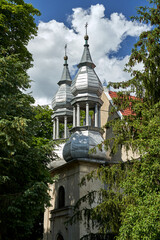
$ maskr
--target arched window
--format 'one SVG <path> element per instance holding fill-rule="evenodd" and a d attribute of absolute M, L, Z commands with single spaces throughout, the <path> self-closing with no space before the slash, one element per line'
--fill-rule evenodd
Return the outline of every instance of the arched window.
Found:
<path fill-rule="evenodd" d="M 63 186 L 61 186 L 59 187 L 58 196 L 58 208 L 61 208 L 65 206 L 65 191 Z"/>
<path fill-rule="evenodd" d="M 58 234 L 57 240 L 64 240 L 61 234 Z"/>

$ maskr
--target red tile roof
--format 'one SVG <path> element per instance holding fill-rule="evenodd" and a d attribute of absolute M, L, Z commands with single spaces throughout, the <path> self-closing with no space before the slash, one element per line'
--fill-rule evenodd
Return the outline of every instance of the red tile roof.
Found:
<path fill-rule="evenodd" d="M 133 112 L 130 107 L 124 110 L 121 110 L 122 115 L 125 116 L 131 115 L 135 115 L 135 113 L 133 113 Z M 109 91 L 109 94 L 111 98 L 117 98 L 118 97 L 117 92 Z M 130 96 L 130 98 L 134 100 L 134 99 L 138 99 L 134 96 Z"/>

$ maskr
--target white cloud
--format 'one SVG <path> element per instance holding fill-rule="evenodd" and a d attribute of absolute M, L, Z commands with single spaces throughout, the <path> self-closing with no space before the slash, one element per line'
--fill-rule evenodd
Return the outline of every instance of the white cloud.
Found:
<path fill-rule="evenodd" d="M 70 71 L 74 75 L 75 69 L 73 66 L 79 63 L 83 50 L 84 41 L 83 37 L 85 33 L 84 25 L 88 21 L 88 30 L 90 49 L 93 60 L 97 67 L 95 69 L 102 82 L 105 78 L 108 81 L 118 81 L 125 80 L 129 78 L 128 74 L 123 71 L 125 65 L 128 60 L 128 56 L 126 56 L 122 59 L 113 58 L 109 58 L 109 53 L 118 51 L 124 39 L 128 36 L 137 37 L 143 31 L 148 29 L 148 27 L 137 22 L 128 21 L 124 15 L 116 13 L 111 14 L 110 18 L 107 18 L 104 14 L 105 9 L 103 5 L 98 4 L 92 6 L 87 10 L 80 8 L 73 9 L 73 14 L 68 17 L 71 27 L 70 29 L 62 23 L 52 20 L 46 23 L 40 22 L 38 26 L 38 35 L 29 42 L 28 49 L 33 55 L 34 63 L 34 67 L 29 70 L 29 74 L 34 81 L 32 84 L 32 91 L 37 103 L 43 104 L 50 104 L 53 96 L 56 92 L 58 88 L 57 82 L 59 81 L 61 76 L 63 67 L 64 45 L 68 43 L 68 60 Z"/>

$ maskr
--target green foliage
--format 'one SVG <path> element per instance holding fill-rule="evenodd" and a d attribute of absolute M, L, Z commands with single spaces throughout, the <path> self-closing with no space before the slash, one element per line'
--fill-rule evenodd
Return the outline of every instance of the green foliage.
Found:
<path fill-rule="evenodd" d="M 30 39 L 35 35 L 36 35 L 37 31 L 36 23 L 34 21 L 34 15 L 40 15 L 40 12 L 31 5 L 33 4 L 28 4 L 26 3 L 22 0 L 3 0 L 0 5 L 0 47 L 2 52 L 4 48 L 4 55 L 7 54 L 18 54 L 19 60 L 25 65 L 23 66 L 25 70 L 32 66 L 31 65 L 32 55 L 28 52 L 27 47 L 27 45 Z M 7 49 L 7 53 L 6 53 L 5 49 Z"/>
<path fill-rule="evenodd" d="M 138 20 L 144 23 L 150 24 L 151 30 L 141 33 L 137 42 L 132 50 L 132 54 L 131 55 L 128 63 L 126 67 L 126 71 L 130 72 L 133 78 L 126 82 L 117 83 L 111 84 L 116 88 L 123 88 L 130 87 L 131 92 L 135 93 L 137 97 L 141 98 L 150 105 L 157 103 L 159 100 L 160 86 L 159 82 L 160 70 L 160 60 L 159 62 L 160 55 L 159 53 L 160 51 L 160 0 L 155 0 L 153 1 L 149 1 L 152 7 L 141 7 L 137 10 L 138 16 L 131 18 L 134 20 Z M 136 70 L 136 68 L 132 68 L 138 63 L 143 63 L 143 70 Z"/>
<path fill-rule="evenodd" d="M 22 0 L 9 1 L 3 0 L 0 5 L 0 90 L 0 149 L 0 235 L 0 239 L 11 240 L 9 239 L 21 240 L 23 239 L 28 240 L 36 218 L 44 209 L 44 207 L 49 205 L 48 184 L 52 182 L 48 170 L 47 165 L 52 149 L 45 145 L 38 145 L 33 140 L 33 136 L 35 132 L 35 123 L 33 119 L 35 115 L 34 108 L 30 105 L 34 103 L 34 98 L 24 92 L 30 87 L 30 81 L 26 71 L 31 65 L 32 58 L 26 47 L 29 41 L 36 32 L 36 27 L 33 16 L 35 14 L 39 14 L 38 10 L 34 9 L 31 4 L 27 4 Z"/>
<path fill-rule="evenodd" d="M 46 165 L 49 160 L 48 156 L 51 152 L 47 152 L 45 146 L 40 148 L 38 145 L 33 144 L 32 137 L 33 121 L 32 123 L 33 110 L 30 104 L 34 101 L 32 97 L 22 92 L 21 89 L 25 89 L 28 84 L 28 77 L 23 68 L 23 64 L 13 55 L 4 57 L 0 56 L 0 86 L 1 90 L 0 95 L 0 105 L 1 109 L 0 116 L 0 143 L 1 147 L 0 158 L 0 167 L 1 171 L 0 178 L 1 179 L 0 186 L 0 203 L 1 207 L 0 214 L 1 218 L 0 225 L 1 239 L 11 239 L 14 234 L 14 239 L 27 239 L 27 236 L 30 232 L 35 218 L 44 207 L 44 204 L 49 204 L 49 197 L 47 193 L 48 188 L 47 183 L 51 181 Z"/>
<path fill-rule="evenodd" d="M 33 109 L 35 115 L 33 117 L 34 124 L 33 135 L 33 141 L 40 146 L 46 144 L 50 142 L 52 138 L 53 129 L 52 116 L 53 112 L 52 109 L 49 108 L 49 106 L 41 106 L 37 105 L 39 106 L 34 106 Z"/>
<path fill-rule="evenodd" d="M 85 112 L 86 111 L 82 110 L 80 112 L 80 126 L 86 125 L 83 123 L 86 121 L 85 116 Z M 92 122 L 94 117 L 94 111 L 92 110 L 89 111 L 89 116 L 91 120 L 91 124 L 92 126 Z"/>
<path fill-rule="evenodd" d="M 151 25 L 151 30 L 142 33 L 134 47 L 128 63 L 126 67 L 126 71 L 130 72 L 132 77 L 129 81 L 111 84 L 112 87 L 123 89 L 114 100 L 114 108 L 111 114 L 118 110 L 122 111 L 129 107 L 131 114 L 127 116 L 123 116 L 123 119 L 116 118 L 106 124 L 106 127 L 112 127 L 114 136 L 103 143 L 111 147 L 111 154 L 115 154 L 119 147 L 123 145 L 128 152 L 129 148 L 138 153 L 137 159 L 133 159 L 124 163 L 112 164 L 100 168 L 88 175 L 82 182 L 83 184 L 87 181 L 97 178 L 102 182 L 104 187 L 96 193 L 98 198 L 92 197 L 88 194 L 79 200 L 77 209 L 72 220 L 76 219 L 77 214 L 83 218 L 88 219 L 89 229 L 93 226 L 97 228 L 101 236 L 106 239 L 108 233 L 113 233 L 117 236 L 113 239 L 122 240 L 137 240 L 141 239 L 152 240 L 160 239 L 160 212 L 159 210 L 160 200 L 160 110 L 160 0 L 150 0 L 150 8 L 140 7 L 137 11 L 139 15 L 132 18 Z M 83 203 L 84 199 L 88 203 L 87 218 L 84 212 Z M 143 63 L 143 70 L 136 70 L 137 63 Z M 91 239 L 91 233 L 82 239 Z M 132 93 L 136 96 L 131 98 Z"/>

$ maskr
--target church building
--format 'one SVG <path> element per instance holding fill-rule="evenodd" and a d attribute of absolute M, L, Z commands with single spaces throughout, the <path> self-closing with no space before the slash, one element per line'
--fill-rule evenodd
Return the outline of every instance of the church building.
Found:
<path fill-rule="evenodd" d="M 69 71 L 68 64 L 68 58 L 65 53 L 64 62 L 62 75 L 60 81 L 58 82 L 59 88 L 52 101 L 52 106 L 54 111 L 53 116 L 53 139 L 56 141 L 62 139 L 66 139 L 65 143 L 60 143 L 55 150 L 57 154 L 57 159 L 50 164 L 50 172 L 53 177 L 58 175 L 58 179 L 54 184 L 50 186 L 51 207 L 47 208 L 44 215 L 44 240 L 78 240 L 84 235 L 88 233 L 88 230 L 82 222 L 78 222 L 72 225 L 68 226 L 64 224 L 67 219 L 73 215 L 73 208 L 77 201 L 89 191 L 98 190 L 103 184 L 97 180 L 88 183 L 84 186 L 80 187 L 79 184 L 83 176 L 102 165 L 109 163 L 116 163 L 120 161 L 126 161 L 128 157 L 126 153 L 122 147 L 115 156 L 111 158 L 108 152 L 104 150 L 100 151 L 96 146 L 112 134 L 111 130 L 104 131 L 102 128 L 110 118 L 109 111 L 112 105 L 113 105 L 112 98 L 116 96 L 115 92 L 109 91 L 106 87 L 102 86 L 101 82 L 95 71 L 95 65 L 92 60 L 89 48 L 87 30 L 86 28 L 85 42 L 82 56 L 79 64 L 78 65 L 78 71 L 75 77 L 72 81 Z M 128 112 L 117 112 L 114 117 L 122 118 Z M 96 152 L 90 152 L 94 147 L 96 148 Z M 60 123 L 64 126 L 60 132 Z M 72 125 L 70 132 L 67 128 Z M 81 114 L 83 111 L 83 118 L 81 118 Z M 132 155 L 132 151 L 128 154 Z"/>

